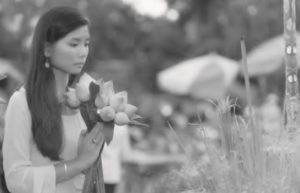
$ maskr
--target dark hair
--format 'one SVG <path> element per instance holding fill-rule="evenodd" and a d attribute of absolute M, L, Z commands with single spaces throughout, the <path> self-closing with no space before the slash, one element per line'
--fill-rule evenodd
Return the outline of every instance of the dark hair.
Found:
<path fill-rule="evenodd" d="M 31 67 L 26 85 L 26 94 L 29 108 L 31 113 L 32 121 L 32 131 L 33 137 L 38 149 L 42 155 L 48 157 L 52 160 L 60 160 L 59 154 L 60 154 L 63 142 L 62 122 L 61 113 L 61 105 L 58 100 L 56 94 L 56 89 L 54 73 L 53 73 L 52 68 L 46 68 L 45 63 L 46 59 L 44 55 L 45 45 L 47 43 L 52 44 L 63 38 L 72 31 L 80 27 L 88 24 L 88 20 L 80 14 L 80 12 L 76 9 L 68 7 L 56 7 L 43 14 L 39 20 L 35 30 L 32 44 L 31 57 Z"/>

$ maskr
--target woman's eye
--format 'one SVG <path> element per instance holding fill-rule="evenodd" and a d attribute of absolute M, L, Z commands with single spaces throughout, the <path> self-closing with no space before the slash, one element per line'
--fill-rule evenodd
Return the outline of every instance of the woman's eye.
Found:
<path fill-rule="evenodd" d="M 69 45 L 72 47 L 75 47 L 79 44 L 75 43 L 70 43 Z"/>
<path fill-rule="evenodd" d="M 85 47 L 89 47 L 90 45 L 90 43 L 85 43 Z"/>

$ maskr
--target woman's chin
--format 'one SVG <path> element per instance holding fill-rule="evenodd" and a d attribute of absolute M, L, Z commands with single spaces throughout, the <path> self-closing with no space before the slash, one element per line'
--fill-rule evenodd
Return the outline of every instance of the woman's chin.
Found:
<path fill-rule="evenodd" d="M 77 72 L 69 73 L 73 75 L 78 75 L 82 72 L 80 71 L 81 72 Z"/>
<path fill-rule="evenodd" d="M 80 74 L 82 70 L 82 68 L 79 68 L 74 70 L 70 73 L 73 74 Z"/>

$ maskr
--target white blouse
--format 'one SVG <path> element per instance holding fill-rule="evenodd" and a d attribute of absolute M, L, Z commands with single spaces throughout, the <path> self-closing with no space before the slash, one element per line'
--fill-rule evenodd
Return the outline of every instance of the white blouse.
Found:
<path fill-rule="evenodd" d="M 21 88 L 20 90 L 15 92 L 10 99 L 5 116 L 5 125 L 3 145 L 3 164 L 7 186 L 11 193 L 81 193 L 84 181 L 84 175 L 80 174 L 69 180 L 56 184 L 56 177 L 54 165 L 56 163 L 48 158 L 41 155 L 34 142 L 31 130 L 31 115 L 27 104 L 25 88 Z M 86 126 L 79 110 L 77 112 L 71 115 L 62 115 L 62 119 L 64 136 L 64 140 L 62 152 L 59 156 L 65 161 L 74 159 L 77 155 L 78 143 L 81 131 L 86 128 Z"/>

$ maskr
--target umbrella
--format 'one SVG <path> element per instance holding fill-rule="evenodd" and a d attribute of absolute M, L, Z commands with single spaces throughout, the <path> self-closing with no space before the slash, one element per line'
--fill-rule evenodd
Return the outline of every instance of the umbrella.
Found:
<path fill-rule="evenodd" d="M 273 73 L 274 72 L 281 66 L 284 64 L 284 58 L 285 54 L 284 50 L 285 46 L 284 37 L 283 35 L 279 35 L 272 38 L 262 43 L 255 48 L 249 53 L 247 57 L 248 71 L 250 76 L 256 76 Z M 299 50 L 300 40 L 300 35 L 298 32 L 297 37 L 297 46 Z M 299 67 L 300 56 L 299 52 L 297 53 L 298 67 Z"/>
<path fill-rule="evenodd" d="M 228 58 L 213 53 L 203 56 L 189 59 L 173 66 L 160 72 L 157 77 L 158 85 L 161 89 L 174 94 L 183 95 L 187 95 L 191 96 L 195 98 L 212 98 L 216 99 L 224 96 L 228 87 L 235 77 L 239 69 L 239 66 L 237 62 Z"/>

